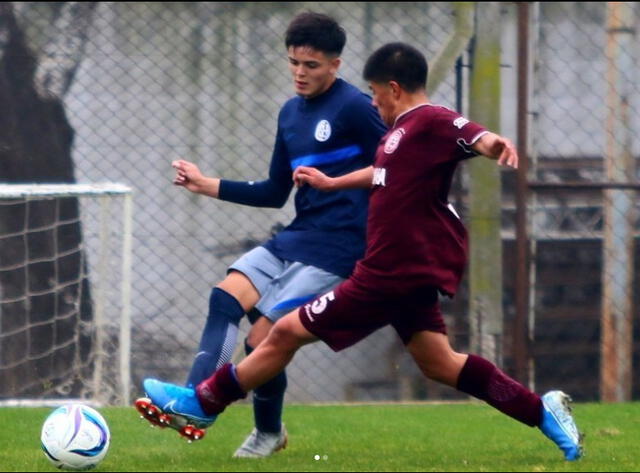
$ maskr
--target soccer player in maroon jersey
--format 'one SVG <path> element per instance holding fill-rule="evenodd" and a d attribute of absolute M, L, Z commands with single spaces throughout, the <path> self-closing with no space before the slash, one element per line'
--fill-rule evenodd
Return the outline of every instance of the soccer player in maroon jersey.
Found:
<path fill-rule="evenodd" d="M 367 229 L 367 248 L 364 258 L 358 262 L 352 276 L 336 288 L 279 320 L 256 350 L 236 366 L 227 364 L 193 390 L 153 380 L 145 380 L 146 393 L 158 403 L 176 402 L 181 404 L 181 411 L 214 420 L 226 407 L 283 370 L 301 346 L 321 339 L 337 352 L 351 346 L 381 327 L 393 326 L 424 375 L 482 400 L 504 413 L 529 426 L 536 426 L 562 450 L 567 460 L 578 460 L 582 455 L 581 438 L 570 411 L 568 396 L 560 391 L 552 391 L 541 397 L 509 377 L 491 362 L 476 355 L 459 353 L 450 346 L 438 300 L 440 294 L 453 297 L 461 280 L 467 259 L 467 232 L 447 199 L 455 169 L 459 162 L 479 154 L 496 160 L 499 165 L 518 167 L 518 154 L 510 140 L 492 132 L 446 108 L 430 103 L 426 94 L 427 64 L 422 53 L 405 43 L 390 43 L 374 52 L 365 65 L 364 78 L 369 82 L 375 107 L 390 128 L 379 144 L 373 166 L 333 179 L 314 168 L 299 166 L 293 174 L 297 186 L 308 185 L 326 191 L 350 188 L 371 188 Z"/>

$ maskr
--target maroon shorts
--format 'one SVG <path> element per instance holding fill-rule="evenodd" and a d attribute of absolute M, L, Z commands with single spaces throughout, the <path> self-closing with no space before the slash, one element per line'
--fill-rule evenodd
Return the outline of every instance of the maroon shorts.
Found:
<path fill-rule="evenodd" d="M 393 326 L 406 346 L 413 334 L 420 331 L 431 331 L 446 334 L 446 327 L 440 309 L 437 288 L 428 287 L 409 295 L 398 296 L 380 293 L 363 287 L 350 278 L 331 291 L 304 305 L 299 309 L 298 314 L 303 325 L 307 330 L 330 346 L 336 352 L 353 345 L 377 330 L 387 325 Z"/>

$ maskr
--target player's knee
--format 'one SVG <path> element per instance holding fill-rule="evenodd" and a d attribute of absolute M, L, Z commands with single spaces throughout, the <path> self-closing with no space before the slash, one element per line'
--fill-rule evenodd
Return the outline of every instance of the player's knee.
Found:
<path fill-rule="evenodd" d="M 434 381 L 454 386 L 459 374 L 461 367 L 458 361 L 458 354 L 454 352 L 450 354 L 443 354 L 440 356 L 434 356 L 427 362 L 419 363 L 421 370 L 426 377 Z"/>
<path fill-rule="evenodd" d="M 422 367 L 422 371 L 425 376 L 431 380 L 438 382 L 443 382 L 447 379 L 445 370 L 443 366 L 439 365 L 434 366 Z"/>
<path fill-rule="evenodd" d="M 209 317 L 215 317 L 222 318 L 235 325 L 238 325 L 244 314 L 244 310 L 238 300 L 233 295 L 218 287 L 214 287 L 211 292 L 209 300 Z"/>
<path fill-rule="evenodd" d="M 302 343 L 293 324 L 285 317 L 276 322 L 267 337 L 265 343 L 271 343 L 283 349 L 294 350 L 300 347 Z"/>

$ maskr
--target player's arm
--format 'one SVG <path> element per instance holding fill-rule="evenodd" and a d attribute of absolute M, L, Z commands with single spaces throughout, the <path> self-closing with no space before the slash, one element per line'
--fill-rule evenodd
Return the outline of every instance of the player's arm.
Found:
<path fill-rule="evenodd" d="M 514 145 L 509 139 L 491 132 L 488 132 L 484 134 L 471 146 L 476 152 L 489 158 L 497 160 L 499 165 L 506 165 L 514 168 L 518 168 L 518 156 L 517 151 Z"/>
<path fill-rule="evenodd" d="M 277 138 L 270 166 L 268 179 L 261 181 L 238 181 L 222 180 L 220 184 L 219 199 L 227 201 L 257 207 L 282 208 L 286 202 L 293 187 L 291 166 L 288 156 L 283 148 L 282 141 Z"/>
<path fill-rule="evenodd" d="M 197 165 L 185 160 L 177 160 L 172 162 L 172 166 L 176 172 L 173 182 L 175 185 L 183 187 L 192 192 L 198 194 L 209 196 L 215 198 L 219 197 L 220 179 L 216 178 L 208 177 L 202 174 Z"/>
<path fill-rule="evenodd" d="M 327 192 L 347 189 L 366 188 L 370 188 L 373 180 L 373 166 L 369 166 L 342 176 L 331 178 L 314 167 L 300 166 L 293 172 L 293 180 L 298 188 L 306 184 L 314 188 Z"/>
<path fill-rule="evenodd" d="M 268 179 L 261 181 L 234 181 L 223 179 L 207 177 L 200 172 L 196 165 L 183 160 L 175 161 L 173 165 L 177 172 L 174 183 L 184 187 L 193 192 L 231 202 L 257 207 L 267 207 L 280 208 L 285 204 L 293 186 L 291 179 L 292 172 L 284 146 L 278 134 L 270 167 Z"/>
<path fill-rule="evenodd" d="M 282 207 L 286 201 L 292 187 L 288 179 L 269 179 L 258 182 L 230 181 L 204 176 L 195 164 L 182 160 L 176 160 L 171 165 L 177 170 L 173 183 L 186 188 L 192 192 L 226 201 L 259 207 Z"/>

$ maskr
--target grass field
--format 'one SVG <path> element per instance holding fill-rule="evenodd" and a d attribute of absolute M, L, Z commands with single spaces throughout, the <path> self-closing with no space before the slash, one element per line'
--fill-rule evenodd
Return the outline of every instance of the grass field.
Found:
<path fill-rule="evenodd" d="M 290 435 L 289 447 L 271 458 L 260 460 L 232 459 L 232 454 L 252 427 L 252 415 L 249 405 L 239 405 L 229 408 L 201 441 L 188 445 L 174 430 L 153 428 L 139 418 L 134 408 L 99 408 L 109 425 L 112 435 L 111 447 L 105 459 L 94 471 L 490 471 L 640 471 L 640 459 L 637 443 L 640 439 L 640 403 L 612 404 L 576 404 L 573 409 L 580 429 L 586 433 L 586 457 L 579 462 L 565 463 L 559 450 L 536 429 L 529 428 L 480 403 L 442 404 L 313 406 L 291 405 L 286 407 L 285 419 Z M 57 471 L 46 459 L 39 446 L 40 428 L 51 408 L 0 408 L 0 471 Z"/>

